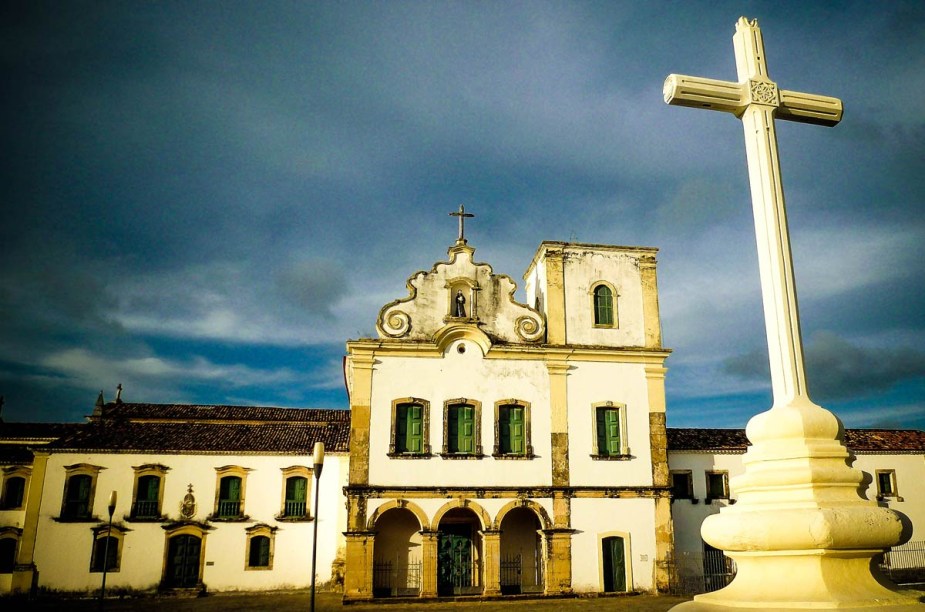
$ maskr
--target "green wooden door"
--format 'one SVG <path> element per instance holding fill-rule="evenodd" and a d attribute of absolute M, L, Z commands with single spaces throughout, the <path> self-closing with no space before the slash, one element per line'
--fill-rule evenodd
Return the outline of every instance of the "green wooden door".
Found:
<path fill-rule="evenodd" d="M 624 552 L 624 541 L 622 537 L 610 537 L 604 538 L 602 542 L 602 548 L 604 587 L 605 592 L 626 592 L 626 572 Z"/>
<path fill-rule="evenodd" d="M 201 544 L 201 539 L 193 535 L 180 535 L 172 537 L 169 541 L 168 558 L 165 579 L 166 586 L 173 588 L 193 588 L 198 585 L 199 579 Z"/>
<path fill-rule="evenodd" d="M 473 584 L 472 542 L 470 528 L 466 525 L 450 525 L 443 528 L 440 536 L 438 550 L 438 591 L 441 595 L 462 593 Z"/>

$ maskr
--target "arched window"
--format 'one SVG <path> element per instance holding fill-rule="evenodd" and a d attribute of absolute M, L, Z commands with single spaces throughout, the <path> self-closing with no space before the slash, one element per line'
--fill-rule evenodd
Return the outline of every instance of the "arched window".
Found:
<path fill-rule="evenodd" d="M 611 327 L 615 326 L 614 307 L 614 293 L 610 287 L 604 284 L 599 284 L 594 288 L 593 293 L 594 326 Z"/>

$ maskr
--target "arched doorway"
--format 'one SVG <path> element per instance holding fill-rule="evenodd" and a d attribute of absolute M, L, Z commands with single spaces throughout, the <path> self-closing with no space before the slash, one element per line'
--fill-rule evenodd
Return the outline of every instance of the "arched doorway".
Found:
<path fill-rule="evenodd" d="M 416 596 L 420 594 L 422 583 L 422 539 L 420 522 L 413 512 L 404 507 L 396 507 L 387 510 L 375 519 L 375 529 L 373 575 L 373 597 L 406 596 Z"/>
<path fill-rule="evenodd" d="M 480 532 L 482 526 L 478 516 L 470 509 L 461 507 L 448 510 L 440 520 L 438 528 L 439 534 L 437 556 L 437 578 L 438 594 L 442 596 L 477 594 L 482 592 L 481 572 L 482 568 L 482 538 Z"/>
<path fill-rule="evenodd" d="M 542 592 L 544 583 L 543 560 L 543 544 L 540 532 L 542 526 L 536 514 L 530 508 L 520 507 L 507 512 L 500 524 L 500 587 L 503 594 Z"/>
<path fill-rule="evenodd" d="M 195 588 L 201 585 L 202 553 L 202 538 L 197 535 L 189 533 L 181 533 L 168 538 L 167 554 L 163 582 L 163 586 L 167 588 Z"/>

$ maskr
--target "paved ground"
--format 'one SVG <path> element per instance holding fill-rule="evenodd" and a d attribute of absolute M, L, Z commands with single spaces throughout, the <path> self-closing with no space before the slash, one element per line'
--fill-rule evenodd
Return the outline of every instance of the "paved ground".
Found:
<path fill-rule="evenodd" d="M 662 612 L 690 598 L 665 596 L 657 597 L 645 595 L 634 596 L 490 601 L 360 604 L 343 606 L 340 594 L 320 593 L 316 597 L 316 612 L 405 612 L 409 611 L 436 612 L 565 612 L 611 612 L 622 611 L 645 612 Z M 106 599 L 104 610 L 108 612 L 222 612 L 237 611 L 308 612 L 310 600 L 308 592 L 292 593 L 232 595 L 216 594 L 201 598 L 159 598 L 122 600 Z M 12 600 L 0 600 L 0 606 L 5 611 L 98 611 L 98 600 L 39 600 L 32 602 Z"/>

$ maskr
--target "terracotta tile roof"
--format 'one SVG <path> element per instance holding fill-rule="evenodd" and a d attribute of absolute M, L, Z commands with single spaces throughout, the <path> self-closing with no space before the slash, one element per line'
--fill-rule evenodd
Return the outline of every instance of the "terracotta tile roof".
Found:
<path fill-rule="evenodd" d="M 0 441 L 4 442 L 11 441 L 24 441 L 32 442 L 51 441 L 83 426 L 79 423 L 52 423 L 30 422 L 0 422 Z"/>
<path fill-rule="evenodd" d="M 239 453 L 294 454 L 311 454 L 315 442 L 323 441 L 327 452 L 347 452 L 350 425 L 348 420 L 339 419 L 328 423 L 242 423 L 138 422 L 114 420 L 105 420 L 93 423 L 50 444 L 49 448 L 58 451 L 69 450 L 115 452 Z"/>
<path fill-rule="evenodd" d="M 744 452 L 749 444 L 743 429 L 685 428 L 667 428 L 668 451 L 690 450 L 695 451 Z M 916 452 L 925 453 L 925 432 L 917 430 L 847 429 L 846 434 L 846 443 L 849 449 L 855 452 Z"/>
<path fill-rule="evenodd" d="M 161 421 L 165 420 L 206 422 L 211 421 L 259 422 L 266 423 L 310 423 L 349 422 L 350 414 L 348 410 L 283 408 L 273 407 L 213 405 L 163 404 L 110 402 L 103 407 L 102 415 L 104 419 L 125 419 L 135 421 Z"/>
<path fill-rule="evenodd" d="M 683 428 L 667 428 L 668 452 L 677 450 L 718 451 L 733 452 L 746 450 L 748 443 L 744 429 Z"/>

